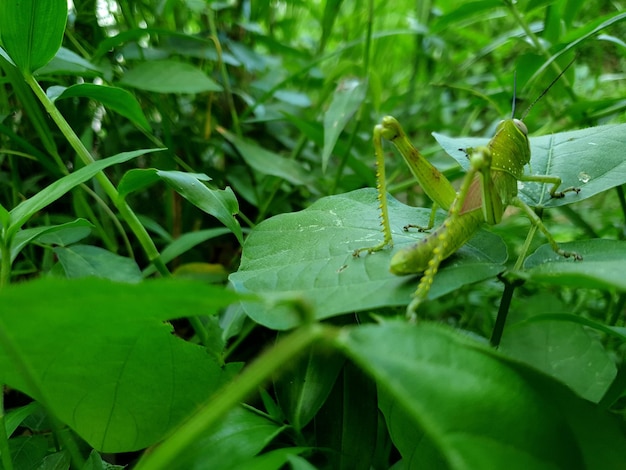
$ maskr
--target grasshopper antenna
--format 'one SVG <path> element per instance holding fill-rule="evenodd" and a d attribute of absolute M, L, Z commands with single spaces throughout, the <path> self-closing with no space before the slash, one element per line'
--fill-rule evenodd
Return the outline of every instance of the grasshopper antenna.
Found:
<path fill-rule="evenodd" d="M 566 72 L 576 59 L 576 56 L 568 64 L 557 76 L 531 104 L 527 108 L 522 115 L 520 119 L 523 121 L 533 107 L 541 98 L 547 94 L 547 93 L 552 87 L 561 77 Z M 515 97 L 514 99 L 514 107 L 515 105 Z"/>
<path fill-rule="evenodd" d="M 511 119 L 514 119 L 515 117 L 516 103 L 517 96 L 516 98 L 516 69 L 514 72 L 513 97 L 512 100 L 512 110 Z"/>

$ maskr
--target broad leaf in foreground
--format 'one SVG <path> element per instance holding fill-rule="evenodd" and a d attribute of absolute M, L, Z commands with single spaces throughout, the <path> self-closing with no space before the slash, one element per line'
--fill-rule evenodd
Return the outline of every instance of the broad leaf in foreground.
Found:
<path fill-rule="evenodd" d="M 537 372 L 505 358 L 485 345 L 445 326 L 426 323 L 412 326 L 402 322 L 391 322 L 383 325 L 368 325 L 345 330 L 337 342 L 347 355 L 375 379 L 382 394 L 381 409 L 405 464 L 404 468 L 440 468 L 459 469 L 504 468 L 511 470 L 546 469 L 620 468 L 626 458 L 626 438 L 613 419 L 597 407 L 577 397 L 564 387 Z M 409 441 L 405 436 L 414 436 L 415 440 Z"/>
<path fill-rule="evenodd" d="M 159 440 L 233 375 L 232 366 L 223 368 L 208 355 L 205 349 L 174 336 L 167 320 L 188 316 L 211 314 L 235 300 L 236 295 L 223 289 L 181 280 L 146 281 L 136 285 L 116 283 L 100 279 L 89 278 L 77 280 L 44 279 L 6 288 L 0 294 L 0 379 L 9 386 L 23 391 L 41 403 L 97 450 L 105 452 L 123 452 L 141 449 Z"/>
<path fill-rule="evenodd" d="M 375 189 L 364 189 L 345 194 L 323 198 L 305 210 L 295 213 L 283 214 L 264 221 L 255 228 L 245 242 L 240 269 L 229 277 L 237 291 L 282 296 L 301 296 L 313 305 L 317 320 L 345 313 L 388 306 L 402 306 L 408 304 L 417 284 L 417 276 L 398 277 L 389 272 L 389 263 L 394 252 L 424 237 L 423 233 L 403 231 L 403 226 L 409 223 L 427 225 L 430 209 L 409 207 L 390 197 L 389 212 L 394 240 L 394 248 L 355 258 L 351 255 L 355 249 L 375 245 L 383 238 Z M 473 238 L 445 263 L 436 278 L 429 296 L 435 298 L 467 284 L 477 282 L 494 276 L 503 270 L 503 264 L 506 260 L 506 248 L 500 238 L 486 231 L 479 231 Z M 262 305 L 247 303 L 243 306 L 253 320 L 270 328 L 287 329 L 298 324 L 299 320 L 289 309 L 277 307 L 269 309 Z"/>

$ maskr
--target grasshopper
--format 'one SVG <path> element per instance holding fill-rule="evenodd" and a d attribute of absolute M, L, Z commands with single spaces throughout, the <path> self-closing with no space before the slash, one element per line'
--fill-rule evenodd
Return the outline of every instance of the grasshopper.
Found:
<path fill-rule="evenodd" d="M 399 250 L 391 259 L 390 270 L 395 275 L 423 274 L 412 300 L 407 308 L 407 318 L 415 322 L 417 308 L 427 296 L 440 263 L 455 252 L 468 241 L 483 223 L 498 224 L 507 206 L 512 205 L 521 209 L 535 227 L 543 233 L 555 252 L 562 256 L 582 260 L 579 254 L 562 250 L 535 212 L 530 207 L 517 197 L 518 181 L 551 184 L 550 194 L 551 198 L 562 198 L 569 192 L 579 193 L 580 189 L 572 187 L 557 191 L 562 182 L 559 177 L 548 175 L 529 175 L 524 173 L 524 168 L 530 161 L 530 150 L 527 127 L 522 120 L 534 105 L 551 87 L 567 69 L 563 71 L 526 110 L 520 119 L 514 119 L 514 105 L 512 118 L 500 121 L 493 137 L 486 146 L 465 150 L 470 161 L 470 166 L 457 193 L 448 179 L 428 161 L 420 153 L 412 144 L 395 118 L 387 115 L 374 130 L 374 144 L 377 172 L 377 187 L 383 231 L 383 241 L 376 246 L 354 250 L 353 254 L 357 258 L 363 250 L 371 254 L 393 244 L 388 214 L 384 159 L 382 140 L 388 140 L 396 147 L 427 196 L 434 202 L 428 227 L 405 225 L 405 231 L 414 226 L 421 231 L 432 229 L 437 206 L 449 211 L 447 217 L 441 225 L 426 237 L 408 247 Z"/>

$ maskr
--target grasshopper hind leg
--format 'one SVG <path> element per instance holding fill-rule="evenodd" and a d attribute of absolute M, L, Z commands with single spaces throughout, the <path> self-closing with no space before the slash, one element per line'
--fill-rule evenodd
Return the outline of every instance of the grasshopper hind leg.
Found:
<path fill-rule="evenodd" d="M 531 223 L 539 229 L 549 242 L 552 248 L 557 254 L 566 258 L 572 258 L 575 260 L 579 261 L 583 259 L 581 255 L 575 252 L 566 251 L 562 249 L 543 223 L 539 216 L 534 212 L 532 208 L 518 198 L 516 197 L 510 202 L 523 211 L 529 219 Z"/>

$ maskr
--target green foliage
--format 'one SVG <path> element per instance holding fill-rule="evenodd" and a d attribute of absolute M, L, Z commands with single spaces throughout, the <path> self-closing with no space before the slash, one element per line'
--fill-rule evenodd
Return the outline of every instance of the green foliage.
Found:
<path fill-rule="evenodd" d="M 619 469 L 625 460 L 624 405 L 626 202 L 624 64 L 625 15 L 612 3 L 563 0 L 395 2 L 238 2 L 75 1 L 68 13 L 66 0 L 4 0 L 0 4 L 0 301 L 0 468 L 274 469 L 557 468 Z M 559 258 L 514 210 L 500 224 L 482 229 L 440 268 L 416 326 L 401 321 L 420 276 L 397 277 L 387 271 L 392 254 L 426 235 L 402 226 L 428 223 L 431 206 L 399 157 L 387 163 L 394 248 L 354 259 L 353 250 L 382 240 L 370 130 L 388 113 L 398 118 L 418 148 L 452 181 L 462 176 L 469 163 L 464 149 L 486 143 L 499 119 L 510 116 L 514 80 L 517 84 L 515 117 L 522 116 L 532 136 L 530 173 L 555 175 L 581 192 L 550 200 L 549 185 L 522 182 L 519 196 L 535 209 L 564 248 L 584 255 L 581 262 Z M 573 58 L 573 65 L 539 102 L 533 101 Z"/>

